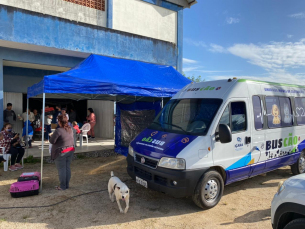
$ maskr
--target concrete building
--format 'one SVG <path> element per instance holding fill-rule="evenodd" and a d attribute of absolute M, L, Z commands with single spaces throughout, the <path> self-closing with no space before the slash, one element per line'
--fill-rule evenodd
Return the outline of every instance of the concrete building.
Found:
<path fill-rule="evenodd" d="M 190 7 L 197 2 L 193 0 L 0 0 L 0 101 L 0 122 L 0 128 L 3 124 L 3 104 L 6 108 L 6 102 L 12 102 L 15 113 L 20 114 L 25 111 L 25 95 L 28 87 L 41 80 L 43 76 L 67 70 L 79 63 L 91 53 L 108 56 L 142 61 L 157 64 L 174 66 L 178 71 L 182 71 L 183 9 Z M 113 137 L 113 131 L 113 103 L 105 101 L 88 101 L 89 106 L 95 108 L 98 115 L 104 116 L 98 123 L 103 127 L 103 131 L 98 131 L 97 136 L 102 137 Z M 20 130 L 23 122 L 19 121 L 15 128 Z"/>

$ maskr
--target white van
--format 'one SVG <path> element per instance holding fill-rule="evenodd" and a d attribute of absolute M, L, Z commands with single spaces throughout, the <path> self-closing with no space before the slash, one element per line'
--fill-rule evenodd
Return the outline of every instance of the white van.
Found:
<path fill-rule="evenodd" d="M 233 79 L 204 82 L 188 85 L 180 91 L 168 102 L 149 127 L 142 132 L 131 142 L 127 159 L 129 175 L 143 186 L 177 197 L 192 196 L 195 203 L 202 208 L 212 208 L 220 201 L 225 185 L 264 173 L 290 164 L 293 174 L 299 174 L 305 172 L 305 156 L 303 151 L 305 147 L 305 86 L 290 85 L 240 79 Z"/>

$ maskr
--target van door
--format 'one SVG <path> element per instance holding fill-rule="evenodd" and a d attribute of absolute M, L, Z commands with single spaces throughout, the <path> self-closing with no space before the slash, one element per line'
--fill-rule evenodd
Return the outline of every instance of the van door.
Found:
<path fill-rule="evenodd" d="M 247 98 L 230 99 L 227 104 L 219 121 L 219 124 L 225 124 L 229 126 L 232 132 L 232 141 L 229 143 L 221 143 L 218 139 L 218 126 L 215 135 L 214 142 L 213 157 L 215 165 L 220 165 L 225 168 L 226 174 L 227 176 L 225 184 L 231 183 L 235 181 L 241 180 L 249 177 L 250 171 L 250 165 L 252 161 L 251 154 L 251 140 L 249 120 L 248 114 L 249 109 L 248 100 Z"/>
<path fill-rule="evenodd" d="M 263 154 L 265 149 L 265 134 L 266 130 L 264 130 L 264 126 L 266 126 L 265 119 L 266 111 L 263 102 L 263 96 L 254 95 L 253 97 L 252 95 L 252 102 L 253 116 L 251 120 L 253 120 L 254 121 L 249 123 L 255 128 L 252 128 L 252 153 L 251 155 L 253 160 L 251 164 L 251 172 L 250 176 L 254 176 L 260 174 L 264 172 L 266 166 L 266 162 L 265 158 Z"/>

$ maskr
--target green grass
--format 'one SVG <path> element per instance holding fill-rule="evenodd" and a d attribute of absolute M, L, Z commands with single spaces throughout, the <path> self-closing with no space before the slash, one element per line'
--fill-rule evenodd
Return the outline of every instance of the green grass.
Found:
<path fill-rule="evenodd" d="M 85 157 L 85 155 L 78 154 L 75 156 L 79 159 L 84 159 Z"/>
<path fill-rule="evenodd" d="M 24 159 L 24 163 L 39 163 L 41 160 L 38 158 L 34 158 L 33 155 L 32 155 L 28 156 L 28 157 Z"/>

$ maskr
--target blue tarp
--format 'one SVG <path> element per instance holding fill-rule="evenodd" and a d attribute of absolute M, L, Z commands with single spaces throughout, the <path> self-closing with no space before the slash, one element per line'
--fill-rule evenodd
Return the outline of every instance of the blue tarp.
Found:
<path fill-rule="evenodd" d="M 148 126 L 158 114 L 161 110 L 161 102 L 159 101 L 157 102 L 136 102 L 129 104 L 116 103 L 116 108 L 115 143 L 115 152 L 119 153 L 127 157 L 128 151 L 128 146 L 131 141 L 135 137 L 146 128 L 149 127 Z M 153 116 L 149 117 L 148 112 Z"/>
<path fill-rule="evenodd" d="M 45 76 L 43 80 L 33 86 L 28 88 L 28 98 L 34 97 L 43 94 L 41 93 L 56 94 L 101 94 L 115 96 L 129 96 L 152 97 L 171 97 L 191 81 L 182 75 L 171 66 L 166 66 L 146 63 L 138 61 L 114 58 L 96 55 L 92 54 L 78 65 L 70 70 L 69 71 L 53 75 Z"/>

